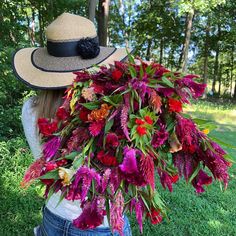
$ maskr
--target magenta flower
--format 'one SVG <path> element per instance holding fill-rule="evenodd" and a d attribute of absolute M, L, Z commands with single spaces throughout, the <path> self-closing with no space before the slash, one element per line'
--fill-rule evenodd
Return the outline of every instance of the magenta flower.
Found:
<path fill-rule="evenodd" d="M 43 144 L 43 152 L 45 160 L 47 161 L 51 160 L 51 158 L 55 155 L 59 148 L 61 143 L 61 137 L 59 136 L 54 136 L 54 137 L 50 139 L 50 140 Z"/>
<path fill-rule="evenodd" d="M 98 226 L 103 223 L 105 209 L 104 204 L 105 206 L 105 200 L 103 197 L 99 196 L 93 199 L 92 202 L 86 202 L 83 208 L 83 211 L 79 217 L 73 220 L 73 224 L 78 228 L 82 230 L 91 229 L 92 229 Z"/>
<path fill-rule="evenodd" d="M 169 97 L 173 95 L 174 92 L 175 94 L 175 89 L 171 88 L 161 87 L 159 87 L 156 89 L 158 93 L 160 93 L 165 97 Z"/>
<path fill-rule="evenodd" d="M 168 188 L 171 193 L 173 190 L 172 185 L 172 181 L 171 177 L 167 172 L 162 170 L 159 168 L 158 167 L 158 172 L 160 179 L 160 181 L 164 189 L 166 189 L 166 187 Z"/>
<path fill-rule="evenodd" d="M 187 75 L 181 79 L 175 81 L 176 83 L 182 87 L 186 87 L 185 86 L 189 88 L 192 94 L 193 98 L 198 98 L 203 95 L 204 92 L 206 87 L 206 84 L 195 83 L 197 82 L 193 81 L 193 78 L 198 78 L 198 76 L 196 75 Z"/>
<path fill-rule="evenodd" d="M 100 186 L 100 182 L 101 176 L 93 169 L 91 169 L 85 166 L 83 166 L 79 168 L 75 175 L 75 178 L 72 184 L 73 189 L 75 189 L 74 196 L 75 196 L 79 193 L 81 197 L 81 201 L 84 201 L 90 187 L 93 178 L 96 182 L 98 188 Z"/>
<path fill-rule="evenodd" d="M 165 142 L 168 138 L 169 134 L 165 129 L 164 127 L 161 127 L 161 129 L 156 131 L 153 136 L 152 139 L 152 141 L 151 142 L 153 147 L 156 148 L 157 148 L 164 144 Z"/>
<path fill-rule="evenodd" d="M 124 172 L 130 174 L 138 173 L 138 171 L 136 159 L 136 150 L 131 148 L 129 149 L 126 145 L 123 150 L 124 156 L 123 162 L 119 166 L 122 172 Z"/>
<path fill-rule="evenodd" d="M 195 125 L 192 120 L 185 118 L 177 114 L 176 119 L 177 117 L 176 132 L 178 139 L 182 145 L 182 150 L 185 152 L 193 154 L 194 153 L 201 148 L 200 145 L 199 140 L 202 139 L 200 132 Z"/>
<path fill-rule="evenodd" d="M 141 154 L 139 150 L 131 148 L 128 148 L 126 145 L 123 150 L 124 158 L 122 164 L 119 165 L 119 168 L 122 174 L 122 178 L 126 180 L 129 183 L 139 186 L 143 186 L 147 184 L 147 182 L 144 177 L 142 172 L 138 167 L 136 159 L 136 155 L 140 155 Z"/>
<path fill-rule="evenodd" d="M 229 178 L 228 169 L 229 165 L 230 167 L 230 163 L 225 160 L 223 156 L 223 155 L 227 153 L 217 144 L 215 142 L 211 141 L 210 143 L 214 151 L 208 148 L 205 152 L 202 150 L 199 151 L 198 155 L 199 159 L 203 161 L 204 165 L 205 165 L 210 169 L 213 174 L 214 178 L 224 182 L 225 188 L 227 188 Z"/>
<path fill-rule="evenodd" d="M 201 193 L 205 191 L 203 187 L 201 186 L 206 185 L 208 185 L 212 183 L 212 177 L 208 176 L 203 170 L 200 170 L 196 177 L 193 179 L 192 184 L 195 188 L 197 193 Z"/>

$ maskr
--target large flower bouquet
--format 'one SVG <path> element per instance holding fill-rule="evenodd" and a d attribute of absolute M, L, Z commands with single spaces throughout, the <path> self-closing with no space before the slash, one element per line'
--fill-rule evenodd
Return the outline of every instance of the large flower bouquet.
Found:
<path fill-rule="evenodd" d="M 116 62 L 108 68 L 103 66 L 96 72 L 76 72 L 76 78 L 66 91 L 63 104 L 57 111 L 55 118 L 51 120 L 44 118 L 38 119 L 38 126 L 43 139 L 43 156 L 32 164 L 27 171 L 22 182 L 22 186 L 27 186 L 34 180 L 38 179 L 46 185 L 45 195 L 47 198 L 55 192 L 61 191 L 61 200 L 64 198 L 71 201 L 80 200 L 83 211 L 73 222 L 75 226 L 81 229 L 95 228 L 102 223 L 106 214 L 112 230 L 118 231 L 121 235 L 124 223 L 123 214 L 127 211 L 134 212 L 142 233 L 142 223 L 144 218 L 149 218 L 153 224 L 159 223 L 166 214 L 165 205 L 156 188 L 156 182 L 160 181 L 164 189 L 168 188 L 172 192 L 173 185 L 181 176 L 195 188 L 197 193 L 204 192 L 204 186 L 212 183 L 213 178 L 223 182 L 226 188 L 229 179 L 228 168 L 231 164 L 229 157 L 223 149 L 207 135 L 210 127 L 206 121 L 198 119 L 191 119 L 188 114 L 183 113 L 183 104 L 189 104 L 191 99 L 198 99 L 203 93 L 207 85 L 196 82 L 198 76 L 171 72 L 161 65 L 154 62 L 149 65 L 140 59 L 138 63 L 129 55 L 129 62 Z"/>

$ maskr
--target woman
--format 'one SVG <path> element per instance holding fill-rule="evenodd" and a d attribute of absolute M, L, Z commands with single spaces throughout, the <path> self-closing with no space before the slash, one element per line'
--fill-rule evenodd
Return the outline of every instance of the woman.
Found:
<path fill-rule="evenodd" d="M 72 83 L 74 76 L 72 72 L 92 67 L 95 64 L 100 65 L 102 64 L 107 65 L 111 64 L 114 60 L 123 60 L 127 57 L 125 49 L 120 49 L 104 47 L 99 47 L 94 24 L 85 18 L 66 13 L 64 13 L 49 25 L 46 31 L 47 41 L 47 48 L 30 48 L 22 49 L 16 52 L 13 59 L 13 66 L 16 76 L 30 87 L 40 89 L 38 95 L 30 98 L 24 104 L 22 110 L 22 122 L 26 138 L 33 154 L 36 159 L 42 156 L 41 141 L 37 126 L 37 120 L 39 117 L 54 118 L 57 108 L 62 104 L 62 98 L 68 85 Z M 34 229 L 34 234 L 37 236 L 84 235 L 111 235 L 107 218 L 105 217 L 103 223 L 95 229 L 82 231 L 76 228 L 72 225 L 72 220 L 78 216 L 83 211 L 80 207 L 80 201 L 76 200 L 74 202 L 63 199 L 57 207 L 60 196 L 60 192 L 53 194 L 43 208 L 43 220 L 42 224 Z M 124 235 L 131 235 L 130 225 L 126 216 L 125 217 Z"/>

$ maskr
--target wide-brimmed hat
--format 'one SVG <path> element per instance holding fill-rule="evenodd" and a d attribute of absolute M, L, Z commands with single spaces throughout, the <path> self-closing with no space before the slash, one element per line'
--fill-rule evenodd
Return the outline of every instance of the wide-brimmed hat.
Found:
<path fill-rule="evenodd" d="M 16 77 L 32 88 L 47 89 L 55 89 L 64 88 L 71 84 L 75 76 L 72 72 L 78 71 L 91 68 L 95 65 L 103 65 L 108 66 L 116 61 L 123 61 L 127 56 L 127 50 L 124 48 L 104 47 L 99 45 L 98 39 L 94 23 L 86 18 L 68 13 L 64 13 L 58 17 L 46 28 L 47 47 L 29 48 L 24 48 L 17 50 L 13 57 L 13 69 L 16 75 Z"/>

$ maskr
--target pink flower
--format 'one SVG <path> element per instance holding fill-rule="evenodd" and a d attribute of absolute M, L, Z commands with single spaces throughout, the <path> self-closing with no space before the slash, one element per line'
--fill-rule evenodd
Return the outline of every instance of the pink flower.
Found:
<path fill-rule="evenodd" d="M 111 203 L 110 214 L 110 222 L 112 229 L 113 234 L 115 232 L 113 231 L 118 231 L 121 236 L 124 236 L 123 232 L 124 224 L 124 220 L 122 216 L 123 214 L 124 203 L 124 199 L 122 194 L 120 190 L 116 195 L 113 202 Z"/>
<path fill-rule="evenodd" d="M 61 143 L 61 137 L 59 136 L 54 136 L 54 137 L 50 139 L 50 140 L 43 144 L 43 153 L 46 160 L 47 161 L 48 161 L 55 155 L 59 148 Z"/>
<path fill-rule="evenodd" d="M 104 126 L 104 121 L 102 120 L 100 121 L 96 121 L 92 122 L 89 126 L 89 130 L 92 136 L 94 136 L 94 137 L 99 135 L 101 131 Z"/>

